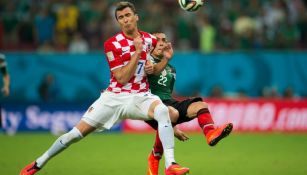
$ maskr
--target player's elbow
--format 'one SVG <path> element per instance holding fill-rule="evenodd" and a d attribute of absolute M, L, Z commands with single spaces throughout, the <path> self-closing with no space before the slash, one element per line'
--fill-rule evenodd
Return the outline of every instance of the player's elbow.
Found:
<path fill-rule="evenodd" d="M 157 76 L 161 73 L 159 72 L 153 72 L 154 73 L 152 74 Z"/>
<path fill-rule="evenodd" d="M 120 75 L 121 76 L 115 76 L 115 78 L 117 81 L 119 83 L 123 85 L 127 84 L 129 80 L 125 77 Z"/>
<path fill-rule="evenodd" d="M 117 69 L 113 71 L 113 75 L 115 78 L 117 82 L 123 85 L 127 84 L 129 80 L 129 76 L 120 69 Z"/>
<path fill-rule="evenodd" d="M 122 80 L 117 82 L 121 83 L 120 84 L 124 85 L 128 83 L 128 81 Z"/>
<path fill-rule="evenodd" d="M 120 77 L 115 79 L 117 80 L 117 82 L 123 85 L 124 85 L 128 82 L 126 80 Z"/>
<path fill-rule="evenodd" d="M 159 75 L 161 71 L 160 71 L 156 68 L 155 67 L 152 73 L 152 74 L 157 76 L 158 75 Z"/>

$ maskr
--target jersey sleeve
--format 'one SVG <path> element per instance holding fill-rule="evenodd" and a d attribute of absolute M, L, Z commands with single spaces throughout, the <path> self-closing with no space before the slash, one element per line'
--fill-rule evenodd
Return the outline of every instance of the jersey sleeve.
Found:
<path fill-rule="evenodd" d="M 150 36 L 152 40 L 152 47 L 151 45 L 152 49 L 151 47 L 152 50 L 156 47 L 157 43 L 157 38 L 153 35 L 150 34 Z"/>
<path fill-rule="evenodd" d="M 105 42 L 104 45 L 104 50 L 109 66 L 111 71 L 121 67 L 125 65 L 124 64 L 121 58 L 119 51 L 117 50 L 112 42 Z"/>
<path fill-rule="evenodd" d="M 149 33 L 143 33 L 143 34 L 148 42 L 149 44 L 150 42 L 149 48 L 150 52 L 156 47 L 157 43 L 157 38 L 153 35 Z"/>
<path fill-rule="evenodd" d="M 147 55 L 147 60 L 154 64 L 156 64 L 156 62 L 154 60 L 153 56 L 150 54 Z"/>
<path fill-rule="evenodd" d="M 152 44 L 153 48 L 155 48 L 157 44 L 157 38 L 156 37 L 152 35 Z"/>

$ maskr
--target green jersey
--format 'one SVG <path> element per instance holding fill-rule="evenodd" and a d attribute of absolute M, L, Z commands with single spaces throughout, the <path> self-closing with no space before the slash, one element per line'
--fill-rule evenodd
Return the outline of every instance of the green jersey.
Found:
<path fill-rule="evenodd" d="M 161 100 L 165 100 L 172 99 L 172 93 L 176 77 L 176 71 L 174 67 L 169 64 L 168 64 L 162 72 L 158 75 L 149 75 L 148 78 L 150 89 L 152 93 L 160 97 Z M 152 59 L 152 60 L 154 63 L 154 64 L 159 62 L 161 60 L 156 59 Z"/>

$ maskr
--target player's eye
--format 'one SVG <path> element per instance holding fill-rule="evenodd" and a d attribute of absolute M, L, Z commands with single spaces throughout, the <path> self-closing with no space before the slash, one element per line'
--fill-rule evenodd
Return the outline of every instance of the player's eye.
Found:
<path fill-rule="evenodd" d="M 129 17 L 131 16 L 131 13 L 128 13 L 124 16 Z"/>

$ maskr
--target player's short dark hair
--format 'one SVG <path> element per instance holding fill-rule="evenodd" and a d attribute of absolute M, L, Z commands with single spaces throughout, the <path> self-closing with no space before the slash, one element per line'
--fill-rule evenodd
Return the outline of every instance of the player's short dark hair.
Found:
<path fill-rule="evenodd" d="M 117 20 L 117 12 L 122 10 L 128 7 L 129 8 L 133 11 L 134 14 L 137 14 L 134 4 L 130 3 L 132 2 L 124 1 L 120 1 L 122 2 L 118 2 L 116 5 L 115 12 L 115 17 Z"/>
<path fill-rule="evenodd" d="M 163 32 L 158 31 L 151 33 L 151 34 L 155 36 L 155 35 L 160 34 L 166 34 Z"/>

